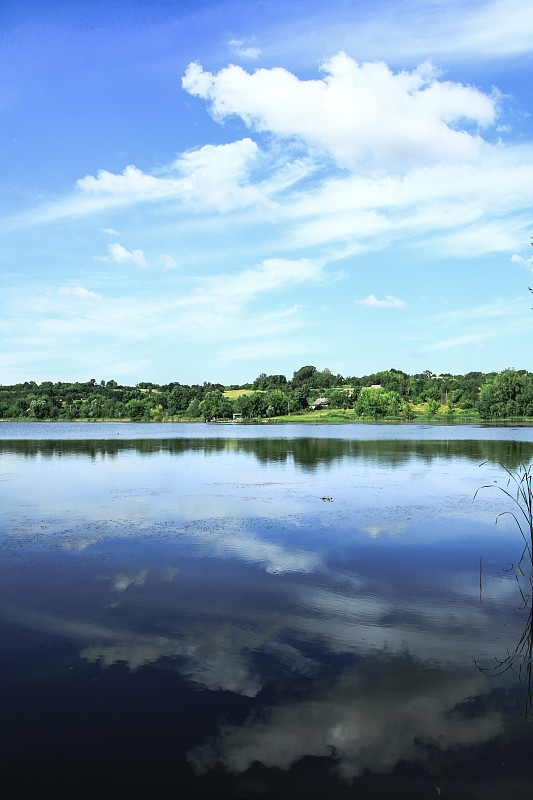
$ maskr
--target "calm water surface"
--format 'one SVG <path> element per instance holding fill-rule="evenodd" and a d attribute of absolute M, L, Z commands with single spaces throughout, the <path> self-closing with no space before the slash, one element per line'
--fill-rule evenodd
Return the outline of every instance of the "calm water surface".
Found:
<path fill-rule="evenodd" d="M 531 644 L 531 586 L 515 577 L 523 543 L 511 516 L 495 517 L 512 507 L 497 487 L 506 485 L 501 463 L 511 469 L 533 462 L 533 429 L 472 426 L 389 425 L 303 426 L 72 424 L 0 424 L 0 625 L 3 708 L 0 718 L 4 782 L 15 779 L 17 788 L 9 797 L 99 797 L 292 798 L 530 798 L 533 739 L 527 671 Z"/>

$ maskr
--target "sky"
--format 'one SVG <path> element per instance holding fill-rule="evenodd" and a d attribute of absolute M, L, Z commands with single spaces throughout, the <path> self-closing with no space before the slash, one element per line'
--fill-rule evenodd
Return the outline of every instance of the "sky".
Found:
<path fill-rule="evenodd" d="M 141 381 L 242 384 L 262 373 L 288 375 L 308 363 L 349 377 L 394 368 L 410 374 L 533 369 L 532 220 L 533 198 L 533 5 L 529 0 L 290 0 L 153 0 L 149 3 L 120 0 L 2 0 L 0 16 L 0 383 L 113 379 L 132 386 Z"/>

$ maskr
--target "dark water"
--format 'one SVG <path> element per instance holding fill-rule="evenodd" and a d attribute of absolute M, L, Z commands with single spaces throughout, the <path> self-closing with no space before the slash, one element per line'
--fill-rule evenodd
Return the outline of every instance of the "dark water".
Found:
<path fill-rule="evenodd" d="M 533 461 L 533 429 L 471 426 L 253 426 L 6 423 L 0 426 L 0 598 L 2 775 L 12 797 L 54 797 L 337 798 L 530 798 L 533 738 L 528 681 L 531 586 L 515 577 L 523 543 L 511 516 L 495 517 L 512 506 L 496 487 L 505 485 L 501 463 L 511 470 Z M 493 487 L 472 496 L 483 483 Z"/>

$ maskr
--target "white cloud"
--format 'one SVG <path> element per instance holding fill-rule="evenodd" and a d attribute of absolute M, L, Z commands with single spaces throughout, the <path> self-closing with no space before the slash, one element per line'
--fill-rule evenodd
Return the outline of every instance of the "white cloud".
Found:
<path fill-rule="evenodd" d="M 291 572 L 311 573 L 321 566 L 322 560 L 320 555 L 311 551 L 292 551 L 285 547 L 250 536 L 228 536 L 222 543 L 218 537 L 214 538 L 213 549 L 220 555 L 228 557 L 238 557 L 263 567 L 266 572 L 273 574 Z"/>
<path fill-rule="evenodd" d="M 483 342 L 501 338 L 507 335 L 518 337 L 522 335 L 530 336 L 533 329 L 533 321 L 528 303 L 527 296 L 510 300 L 500 300 L 475 307 L 440 313 L 432 316 L 431 321 L 434 331 L 448 332 L 447 338 L 440 339 L 431 345 L 426 345 L 427 349 L 431 351 L 463 347 L 485 348 Z"/>
<path fill-rule="evenodd" d="M 84 300 L 102 301 L 102 296 L 92 291 L 80 286 L 75 286 L 73 287 L 60 287 L 58 290 L 58 294 L 65 297 L 76 298 Z"/>
<path fill-rule="evenodd" d="M 112 591 L 122 593 L 131 586 L 142 586 L 145 584 L 148 573 L 147 568 L 133 574 L 120 573 L 113 578 L 112 583 Z"/>
<path fill-rule="evenodd" d="M 518 254 L 514 254 L 510 257 L 512 262 L 526 267 L 531 268 L 533 264 L 533 258 L 526 258 Z"/>
<path fill-rule="evenodd" d="M 296 189 L 284 205 L 284 215 L 292 224 L 287 238 L 290 245 L 299 248 L 305 245 L 330 246 L 339 242 L 342 250 L 355 253 L 368 248 L 379 249 L 393 242 L 408 238 L 414 245 L 421 240 L 427 245 L 429 237 L 433 237 L 433 249 L 445 254 L 475 256 L 491 252 L 504 252 L 519 246 L 527 236 L 529 217 L 524 211 L 530 205 L 530 187 L 533 182 L 533 150 L 530 146 L 508 147 L 496 146 L 486 148 L 482 159 L 471 164 L 453 165 L 435 165 L 412 169 L 402 175 L 380 173 L 372 176 L 344 175 L 331 177 L 302 191 Z"/>
<path fill-rule="evenodd" d="M 300 181 L 309 176 L 318 169 L 318 165 L 309 158 L 299 158 L 292 161 L 285 160 L 278 170 L 274 168 L 273 173 L 262 180 L 260 184 L 261 190 L 265 192 L 268 196 L 279 193 L 291 188 Z"/>
<path fill-rule="evenodd" d="M 378 300 L 374 295 L 370 294 L 366 298 L 353 301 L 358 305 L 368 308 L 405 308 L 406 304 L 405 301 L 388 294 L 384 300 Z"/>
<path fill-rule="evenodd" d="M 343 167 L 365 166 L 392 167 L 403 172 L 408 165 L 456 160 L 469 160 L 479 155 L 483 141 L 477 134 L 463 131 L 465 120 L 481 128 L 495 123 L 497 112 L 496 98 L 487 96 L 473 87 L 439 80 L 437 71 L 429 64 L 422 64 L 414 70 L 395 73 L 382 61 L 359 64 L 342 52 L 323 64 L 324 79 L 302 81 L 284 68 L 262 69 L 250 74 L 238 66 L 230 65 L 215 75 L 205 71 L 198 63 L 190 63 L 182 80 L 183 89 L 210 102 L 213 116 L 220 121 L 231 115 L 239 115 L 249 127 L 259 131 L 267 131 L 283 138 L 300 140 L 312 149 L 329 154 Z"/>
<path fill-rule="evenodd" d="M 258 341 L 256 337 L 253 342 L 238 345 L 229 348 L 225 346 L 220 359 L 221 363 L 228 364 L 240 361 L 250 361 L 255 364 L 258 359 L 277 358 L 283 358 L 288 356 L 303 356 L 309 354 L 316 354 L 320 346 L 318 342 L 308 337 L 296 339 L 292 333 L 302 327 L 301 318 L 293 316 L 292 320 L 285 318 L 280 319 L 280 326 L 283 330 L 276 331 L 270 324 L 268 338 L 264 336 L 264 327 L 258 328 L 264 341 Z M 274 333 L 285 333 L 284 338 L 271 338 Z"/>
<path fill-rule="evenodd" d="M 532 46 L 530 32 L 533 25 L 533 7 L 522 0 L 494 0 L 482 3 L 472 13 L 467 3 L 464 7 L 468 11 L 460 20 L 457 40 L 446 43 L 443 36 L 442 47 L 452 49 L 464 48 L 471 58 L 473 52 L 501 56 L 516 55 L 531 52 Z"/>
<path fill-rule="evenodd" d="M 405 658 L 389 659 L 385 665 L 377 658 L 369 658 L 346 670 L 336 682 L 315 685 L 308 698 L 289 699 L 260 716 L 254 715 L 241 726 L 223 725 L 216 739 L 191 751 L 188 760 L 199 774 L 219 764 L 236 773 L 245 772 L 254 762 L 286 770 L 304 756 L 325 757 L 334 756 L 338 770 L 343 778 L 350 780 L 368 770 L 374 773 L 389 773 L 401 762 L 425 762 L 439 748 L 453 749 L 481 744 L 492 740 L 501 733 L 504 721 L 502 714 L 489 708 L 481 715 L 473 716 L 458 711 L 458 704 L 483 692 L 485 685 L 482 675 L 473 671 L 446 671 L 426 667 Z M 400 695 L 403 703 L 396 702 Z"/>
<path fill-rule="evenodd" d="M 233 276 L 228 276 L 213 279 L 212 284 L 216 294 L 226 297 L 251 297 L 266 291 L 270 291 L 306 282 L 319 282 L 325 278 L 321 265 L 309 259 L 290 260 L 279 258 L 272 258 L 261 262 L 253 268 L 247 269 Z"/>
<path fill-rule="evenodd" d="M 103 233 L 114 236 L 118 236 L 120 235 L 119 231 L 116 230 L 112 228 L 104 228 L 100 230 Z"/>
<path fill-rule="evenodd" d="M 108 250 L 109 256 L 111 260 L 117 263 L 134 263 L 142 267 L 148 266 L 146 259 L 142 250 L 136 249 L 130 252 L 124 247 L 118 243 L 109 245 Z"/>
<path fill-rule="evenodd" d="M 77 185 L 82 194 L 101 199 L 106 208 L 111 197 L 123 204 L 135 202 L 174 200 L 200 205 L 224 211 L 259 204 L 268 204 L 266 197 L 259 189 L 249 183 L 249 172 L 259 154 L 259 147 L 249 137 L 231 143 L 219 145 L 206 145 L 198 149 L 185 152 L 163 170 L 161 175 L 148 174 L 131 165 L 127 166 L 121 174 L 111 173 L 105 170 L 98 170 L 96 177 L 88 175 L 78 180 Z"/>
<path fill-rule="evenodd" d="M 174 258 L 169 254 L 161 254 L 160 258 L 161 258 L 163 265 L 163 270 L 168 270 L 176 268 L 178 265 Z"/>
<path fill-rule="evenodd" d="M 47 613 L 21 612 L 17 609 L 14 614 L 18 622 L 35 629 L 51 631 L 81 644 L 80 657 L 106 668 L 120 661 L 125 663 L 132 672 L 148 664 L 157 662 L 160 658 L 180 656 L 183 665 L 180 671 L 187 678 L 200 686 L 213 691 L 225 690 L 251 697 L 255 696 L 261 688 L 261 681 L 251 673 L 247 657 L 243 653 L 233 651 L 240 648 L 231 642 L 231 635 L 236 633 L 229 624 L 224 625 L 220 633 L 216 627 L 206 633 L 204 628 L 191 640 L 185 642 L 178 637 L 155 635 L 150 633 L 110 627 L 84 620 L 63 619 Z M 120 592 L 133 583 L 128 576 L 118 576 L 126 585 L 116 590 Z M 249 645 L 256 641 L 254 633 Z M 135 584 L 142 586 L 142 581 Z"/>
<path fill-rule="evenodd" d="M 115 206 L 146 202 L 185 205 L 192 211 L 234 212 L 254 208 L 254 221 L 277 225 L 279 247 L 286 251 L 319 248 L 322 260 L 341 258 L 409 239 L 410 247 L 430 243 L 442 253 L 455 256 L 508 251 L 520 247 L 529 221 L 527 213 L 533 176 L 533 149 L 529 146 L 489 145 L 476 134 L 453 129 L 455 117 L 470 114 L 478 124 L 491 124 L 497 111 L 497 100 L 467 86 L 440 80 L 435 70 L 424 64 L 411 72 L 393 72 L 383 63 L 358 64 L 342 53 L 329 61 L 324 79 L 304 82 L 285 70 L 260 70 L 252 75 L 233 65 L 214 76 L 192 63 L 183 80 L 188 90 L 222 104 L 222 115 L 234 108 L 251 126 L 298 140 L 310 149 L 304 153 L 292 143 L 273 139 L 262 149 L 248 137 L 223 145 L 208 145 L 182 154 L 156 174 L 147 174 L 131 165 L 118 175 L 102 170 L 78 181 L 78 192 L 69 199 L 33 212 L 27 218 L 40 221 L 92 213 Z M 360 171 L 355 173 L 331 167 L 330 154 Z M 391 167 L 393 172 L 366 170 L 372 166 Z M 256 80 L 269 91 L 265 94 L 256 91 Z M 205 216 L 197 224 L 207 226 L 214 219 Z M 363 109 L 374 102 L 373 115 Z M 447 149 L 441 137 L 455 143 Z"/>
<path fill-rule="evenodd" d="M 255 186 L 249 185 L 249 171 L 259 155 L 259 147 L 249 137 L 228 144 L 220 145 L 206 145 L 197 150 L 190 151 L 183 154 L 172 165 L 182 176 L 179 182 L 179 192 L 182 199 L 193 203 L 198 202 L 226 211 L 233 209 L 257 204 L 261 205 L 267 202 L 265 197 Z"/>
<path fill-rule="evenodd" d="M 196 662 L 192 664 L 190 668 L 185 667 L 183 671 L 184 676 L 201 686 L 212 691 L 228 691 L 248 697 L 255 697 L 263 686 L 258 676 L 250 675 L 250 665 L 245 655 L 221 650 L 208 654 L 202 653 L 202 647 L 197 647 Z"/>
<path fill-rule="evenodd" d="M 244 40 L 230 39 L 229 45 L 235 54 L 245 59 L 252 60 L 257 60 L 261 54 L 261 49 L 252 43 L 248 43 Z"/>
<path fill-rule="evenodd" d="M 64 287 L 64 291 L 42 287 L 12 289 L 2 297 L 4 304 L 10 308 L 9 339 L 5 341 L 11 352 L 17 352 L 18 363 L 32 363 L 36 353 L 52 351 L 60 356 L 64 364 L 80 365 L 79 346 L 86 336 L 103 336 L 112 354 L 108 374 L 121 374 L 125 370 L 150 369 L 150 360 L 144 361 L 138 351 L 133 363 L 126 354 L 135 342 L 139 347 L 151 341 L 166 342 L 176 339 L 193 343 L 210 343 L 210 350 L 217 361 L 244 357 L 243 353 L 234 352 L 226 343 L 231 342 L 238 348 L 245 342 L 278 342 L 286 337 L 281 353 L 296 349 L 302 353 L 302 345 L 295 343 L 294 334 L 308 324 L 306 307 L 282 301 L 279 308 L 271 309 L 258 301 L 270 293 L 280 294 L 285 288 L 320 283 L 325 277 L 322 265 L 310 260 L 268 259 L 252 267 L 236 272 L 197 279 L 178 276 L 173 290 L 161 294 L 156 290 L 123 295 L 120 288 L 106 292 L 105 297 L 94 296 L 81 288 Z M 115 251 L 127 265 L 136 252 L 130 254 L 124 249 Z M 78 298 L 79 302 L 65 302 L 65 297 Z"/>
<path fill-rule="evenodd" d="M 160 179 L 144 173 L 133 165 L 128 165 L 120 176 L 102 169 L 97 171 L 97 177 L 88 175 L 77 180 L 77 185 L 84 193 L 96 195 L 101 194 L 131 196 L 135 198 L 142 197 L 148 199 L 164 197 L 172 192 L 174 182 Z"/>
<path fill-rule="evenodd" d="M 305 18 L 299 17 L 296 23 L 286 25 L 283 37 L 278 32 L 268 41 L 263 31 L 264 48 L 271 57 L 282 59 L 289 50 L 293 61 L 307 65 L 311 39 L 318 53 L 328 53 L 340 48 L 358 55 L 363 61 L 385 58 L 391 63 L 406 63 L 427 58 L 439 59 L 443 63 L 474 60 L 478 64 L 498 58 L 524 55 L 533 51 L 530 32 L 533 27 L 533 6 L 521 0 L 451 0 L 429 3 L 425 0 L 409 0 L 404 2 L 373 4 L 371 13 L 359 15 L 354 25 L 352 5 L 345 5 L 345 14 L 341 12 L 337 4 L 327 16 Z"/>
<path fill-rule="evenodd" d="M 475 321 L 489 321 L 492 326 L 496 318 L 508 318 L 518 315 L 523 309 L 523 301 L 520 297 L 510 300 L 499 300 L 477 306 L 438 313 L 432 317 L 435 323 L 443 323 L 450 327 L 456 328 L 459 323 Z"/>

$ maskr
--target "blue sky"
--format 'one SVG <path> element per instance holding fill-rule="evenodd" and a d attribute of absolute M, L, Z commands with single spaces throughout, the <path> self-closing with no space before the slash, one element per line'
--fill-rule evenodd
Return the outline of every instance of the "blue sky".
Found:
<path fill-rule="evenodd" d="M 305 363 L 351 376 L 395 367 L 410 373 L 532 368 L 533 311 L 531 250 L 533 193 L 533 5 L 527 0 L 434 0 L 287 2 L 112 2 L 3 1 L 0 11 L 0 255 L 0 382 L 105 379 L 134 384 L 141 380 L 238 383 L 252 380 L 261 372 L 291 374 Z"/>

